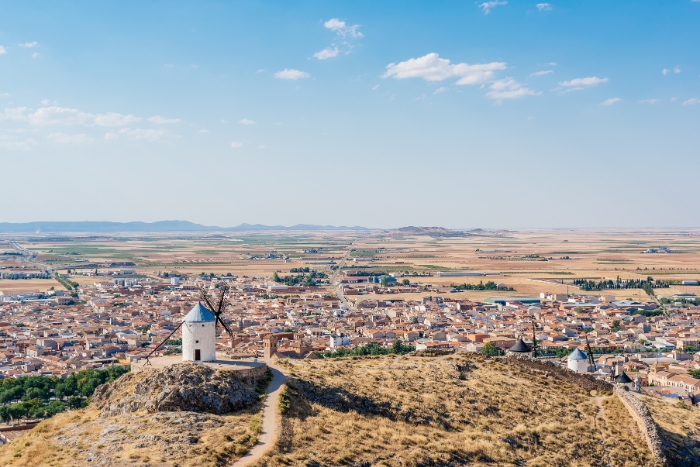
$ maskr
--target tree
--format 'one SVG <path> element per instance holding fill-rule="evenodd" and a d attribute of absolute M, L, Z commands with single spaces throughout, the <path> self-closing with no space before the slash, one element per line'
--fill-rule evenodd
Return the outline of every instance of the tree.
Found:
<path fill-rule="evenodd" d="M 688 371 L 688 372 L 693 378 L 700 379 L 700 369 L 692 370 L 693 369 L 689 370 Z"/>
<path fill-rule="evenodd" d="M 498 349 L 494 343 L 492 342 L 488 342 L 482 347 L 481 352 L 481 353 L 487 357 L 495 357 L 499 355 L 500 355 L 500 353 Z"/>
<path fill-rule="evenodd" d="M 415 347 L 409 345 L 405 345 L 402 341 L 397 339 L 392 346 L 391 350 L 390 352 L 394 354 L 400 354 L 398 355 L 409 353 L 414 351 Z"/>
<path fill-rule="evenodd" d="M 387 287 L 388 282 L 386 276 L 385 276 L 381 278 L 381 286 L 383 287 Z"/>
<path fill-rule="evenodd" d="M 402 283 L 405 287 L 406 286 L 410 285 L 410 280 L 408 279 L 403 279 Z"/>
<path fill-rule="evenodd" d="M 274 272 L 272 278 L 273 281 L 278 283 L 281 282 L 281 279 L 277 272 Z"/>
<path fill-rule="evenodd" d="M 612 326 L 611 330 L 614 332 L 618 331 L 620 328 L 620 320 L 613 320 L 612 322 Z"/>

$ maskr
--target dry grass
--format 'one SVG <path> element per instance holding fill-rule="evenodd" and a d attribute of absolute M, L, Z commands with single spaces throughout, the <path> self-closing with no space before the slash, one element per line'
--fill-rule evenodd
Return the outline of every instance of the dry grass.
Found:
<path fill-rule="evenodd" d="M 620 400 L 616 397 L 607 397 L 602 402 L 603 410 L 599 415 L 597 423 L 604 435 L 605 444 L 612 466 L 634 467 L 641 465 L 653 465 L 653 459 L 641 434 L 636 423 Z M 630 441 L 625 443 L 618 443 L 619 438 Z"/>
<path fill-rule="evenodd" d="M 681 405 L 677 403 L 650 397 L 646 397 L 642 399 L 651 412 L 652 417 L 659 428 L 662 436 L 668 443 L 663 447 L 671 465 L 700 465 L 700 409 Z"/>
<path fill-rule="evenodd" d="M 608 456 L 615 465 L 654 465 L 645 444 L 638 437 L 626 415 L 616 403 L 610 403 L 610 420 L 621 419 L 623 427 L 596 424 L 597 407 L 593 399 L 576 386 L 531 372 L 513 363 L 497 360 L 484 360 L 475 356 L 457 355 L 439 358 L 391 357 L 288 362 L 291 378 L 287 384 L 288 407 L 283 416 L 283 429 L 278 445 L 261 463 L 268 466 L 309 464 L 332 465 L 366 463 L 388 465 L 469 465 L 600 466 L 609 465 Z M 462 365 L 463 371 L 456 369 L 455 364 Z"/>
<path fill-rule="evenodd" d="M 136 413 L 110 417 L 100 417 L 99 412 L 91 408 L 60 414 L 46 421 L 7 445 L 0 447 L 0 465 L 20 467 L 55 466 L 83 466 L 90 462 L 96 465 L 134 465 L 194 467 L 226 465 L 245 454 L 257 442 L 260 408 L 259 404 L 252 408 L 235 414 L 221 416 L 188 412 L 177 412 L 150 414 Z"/>

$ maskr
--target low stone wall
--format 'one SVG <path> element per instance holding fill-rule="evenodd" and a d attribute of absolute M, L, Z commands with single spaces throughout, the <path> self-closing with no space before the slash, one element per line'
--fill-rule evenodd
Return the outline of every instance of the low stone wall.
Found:
<path fill-rule="evenodd" d="M 245 368 L 240 369 L 238 368 L 232 370 L 222 369 L 222 371 L 233 371 L 236 376 L 237 377 L 242 380 L 256 380 L 262 377 L 267 373 L 268 367 L 265 363 L 257 367 Z"/>
<path fill-rule="evenodd" d="M 667 460 L 662 448 L 663 443 L 662 439 L 647 407 L 641 400 L 623 389 L 616 387 L 614 392 L 620 401 L 621 401 L 637 424 L 641 433 L 654 457 L 665 465 Z"/>

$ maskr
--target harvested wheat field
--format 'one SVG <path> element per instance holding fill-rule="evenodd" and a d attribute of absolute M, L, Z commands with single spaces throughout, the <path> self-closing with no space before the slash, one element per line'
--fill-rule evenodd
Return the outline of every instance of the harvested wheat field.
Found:
<path fill-rule="evenodd" d="M 441 357 L 389 357 L 283 362 L 290 376 L 281 399 L 282 429 L 278 444 L 261 463 L 266 466 L 295 465 L 511 465 L 548 466 L 658 466 L 637 430 L 635 423 L 619 401 L 605 393 L 609 386 L 580 377 L 565 376 L 565 372 L 548 374 L 515 361 L 458 355 Z"/>

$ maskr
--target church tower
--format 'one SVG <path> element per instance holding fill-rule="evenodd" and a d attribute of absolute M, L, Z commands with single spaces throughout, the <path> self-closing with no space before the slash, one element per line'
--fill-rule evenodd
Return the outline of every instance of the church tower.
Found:
<path fill-rule="evenodd" d="M 263 340 L 264 344 L 264 359 L 268 360 L 272 358 L 277 352 L 277 345 L 278 339 L 274 335 L 270 334 L 270 335 L 265 336 Z"/>

